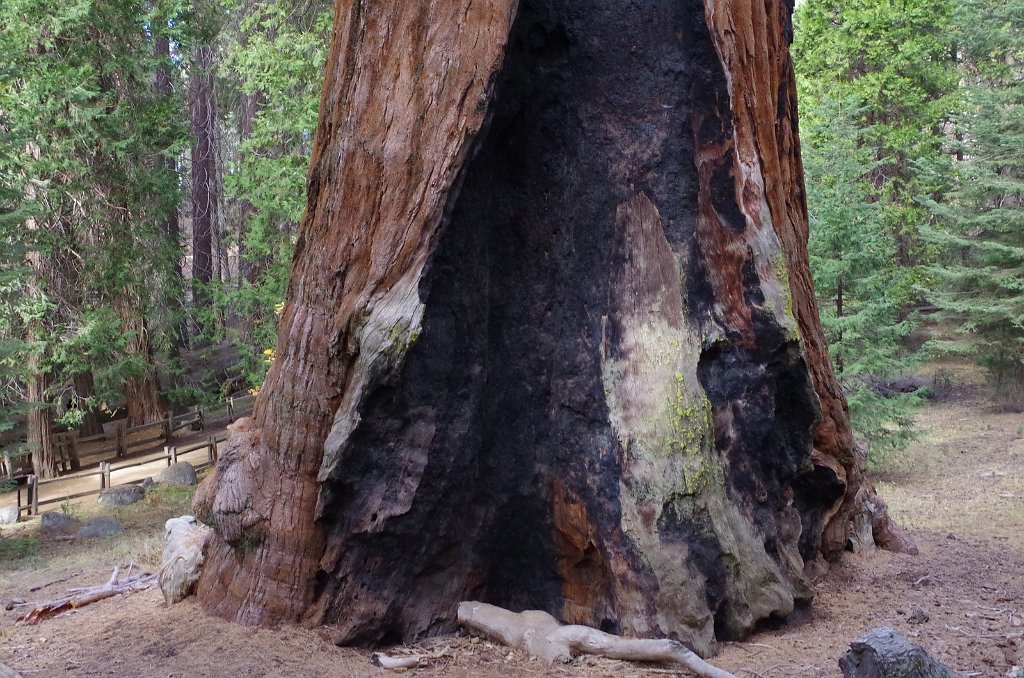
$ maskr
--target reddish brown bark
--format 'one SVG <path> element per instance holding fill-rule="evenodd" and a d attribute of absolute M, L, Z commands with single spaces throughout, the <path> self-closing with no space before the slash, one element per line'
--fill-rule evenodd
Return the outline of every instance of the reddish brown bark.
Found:
<path fill-rule="evenodd" d="M 94 381 L 92 371 L 75 374 L 73 379 L 75 394 L 84 410 L 82 423 L 78 428 L 78 434 L 82 437 L 97 435 L 103 432 L 98 412 L 94 407 L 88 406 L 84 403 L 85 399 L 92 398 L 95 394 Z"/>
<path fill-rule="evenodd" d="M 847 547 L 852 516 L 859 507 L 858 494 L 874 496 L 874 489 L 865 482 L 866 456 L 854 441 L 847 403 L 833 369 L 820 320 L 807 251 L 808 219 L 798 132 L 795 76 L 788 49 L 792 39 L 791 4 L 781 1 L 733 0 L 706 4 L 708 22 L 720 60 L 726 72 L 734 126 L 733 150 L 739 174 L 737 189 L 748 227 L 759 233 L 771 228 L 782 243 L 785 254 L 792 313 L 798 323 L 802 348 L 823 412 L 816 427 L 812 460 L 818 471 L 810 492 L 819 493 L 823 485 L 844 486 L 833 505 L 805 525 L 805 556 L 819 549 L 827 558 L 835 558 Z M 903 550 L 914 550 L 912 542 L 885 517 L 875 534 L 876 541 Z"/>
<path fill-rule="evenodd" d="M 210 45 L 199 45 L 194 49 L 189 84 L 190 110 L 190 121 L 193 138 L 191 153 L 192 274 L 194 301 L 200 307 L 208 297 L 203 288 L 215 278 L 214 230 L 217 224 L 218 205 L 216 192 L 218 164 L 217 159 L 215 104 L 214 99 L 214 47 Z"/>
<path fill-rule="evenodd" d="M 125 380 L 124 391 L 128 416 L 128 426 L 137 426 L 158 421 L 164 417 L 165 408 L 159 395 L 159 386 L 147 321 L 137 310 L 138 301 L 131 292 L 127 292 L 118 302 L 118 311 L 127 341 L 126 352 L 136 357 L 142 366 L 142 372 L 138 376 Z"/>
<path fill-rule="evenodd" d="M 324 547 L 324 529 L 315 523 L 320 468 L 324 443 L 337 410 L 357 407 L 365 374 L 360 368 L 359 333 L 372 318 L 376 325 L 390 317 L 389 309 L 417 303 L 415 282 L 428 254 L 424 246 L 438 226 L 446 198 L 483 119 L 490 78 L 498 67 L 512 12 L 509 2 L 439 1 L 411 4 L 396 0 L 367 6 L 360 2 L 338 4 L 332 53 L 328 66 L 309 178 L 309 200 L 286 305 L 281 319 L 278 354 L 257 401 L 252 421 L 243 422 L 232 437 L 214 478 L 205 485 L 196 502 L 209 508 L 222 541 L 215 547 L 198 589 L 205 605 L 216 613 L 250 623 L 300 619 L 313 605 L 315 576 Z M 420 78 L 420 68 L 446 77 Z M 390 108 L 390 100 L 408 102 L 403 108 Z M 338 229 L 339 220 L 359 227 Z M 379 59 L 380 49 L 396 58 Z"/>
<path fill-rule="evenodd" d="M 251 624 L 293 620 L 330 624 L 338 642 L 376 642 L 449 629 L 459 599 L 482 599 L 512 608 L 543 608 L 565 620 L 630 634 L 678 637 L 705 655 L 719 638 L 743 636 L 768 616 L 785 616 L 812 595 L 803 562 L 818 556 L 827 524 L 826 553 L 840 543 L 848 518 L 839 505 L 861 482 L 844 402 L 828 363 L 810 280 L 792 73 L 787 54 L 788 8 L 784 2 L 657 0 L 639 7 L 608 0 L 544 3 L 512 0 L 373 3 L 339 1 L 309 179 L 309 201 L 298 244 L 275 362 L 250 420 L 240 422 L 212 478 L 197 493 L 196 509 L 217 528 L 211 560 L 198 586 L 202 603 L 215 613 Z"/>
<path fill-rule="evenodd" d="M 56 448 L 53 433 L 53 410 L 49 404 L 47 391 L 49 378 L 45 373 L 36 371 L 29 377 L 26 396 L 31 405 L 27 417 L 27 444 L 31 453 L 33 473 L 41 479 L 56 477 Z"/>
<path fill-rule="evenodd" d="M 822 408 L 822 417 L 815 430 L 814 464 L 832 474 L 854 494 L 859 487 L 865 462 L 856 453 L 845 399 L 834 376 L 820 321 L 807 253 L 808 221 L 797 127 L 795 77 L 787 49 L 791 40 L 790 8 L 787 2 L 757 2 L 753 0 L 735 0 L 705 5 L 717 53 L 727 73 L 734 128 L 733 150 L 739 174 L 737 190 L 752 240 L 770 228 L 782 242 L 789 281 L 792 312 L 799 325 L 802 347 Z M 848 515 L 838 513 L 838 503 L 821 518 L 828 527 L 822 548 L 831 556 L 845 549 Z"/>

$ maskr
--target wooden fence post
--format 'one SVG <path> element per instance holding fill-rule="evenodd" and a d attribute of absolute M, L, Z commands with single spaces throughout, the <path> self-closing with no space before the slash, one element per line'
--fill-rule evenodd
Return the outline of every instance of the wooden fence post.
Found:
<path fill-rule="evenodd" d="M 169 445 L 173 435 L 173 417 L 171 411 L 166 411 L 165 414 L 164 430 L 165 442 Z"/>
<path fill-rule="evenodd" d="M 70 441 L 70 445 L 69 449 L 70 455 L 71 469 L 73 472 L 81 470 L 81 464 L 77 444 L 78 440 L 78 436 L 77 432 L 73 432 Z"/>
<path fill-rule="evenodd" d="M 35 475 L 29 475 L 29 515 L 38 515 L 38 477 Z"/>
<path fill-rule="evenodd" d="M 204 432 L 205 428 L 205 417 L 203 407 L 199 405 L 198 410 L 198 414 L 199 430 Z"/>
<path fill-rule="evenodd" d="M 109 462 L 101 462 L 101 488 L 108 488 L 112 487 L 111 472 L 111 466 Z"/>
<path fill-rule="evenodd" d="M 234 404 L 234 400 L 232 396 L 228 400 L 228 416 L 229 422 L 233 423 L 235 421 Z"/>
<path fill-rule="evenodd" d="M 119 426 L 117 430 L 116 447 L 116 457 L 123 457 L 127 455 L 126 435 L 125 433 L 127 420 L 124 427 Z"/>
<path fill-rule="evenodd" d="M 171 446 L 170 449 L 169 465 L 174 464 L 178 462 L 178 452 L 176 446 Z"/>

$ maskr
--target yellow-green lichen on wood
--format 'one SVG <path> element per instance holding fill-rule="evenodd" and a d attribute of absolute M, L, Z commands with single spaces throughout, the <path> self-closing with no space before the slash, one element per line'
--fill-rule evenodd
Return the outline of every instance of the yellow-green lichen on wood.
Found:
<path fill-rule="evenodd" d="M 766 553 L 751 524 L 725 494 L 725 470 L 714 446 L 713 408 L 696 374 L 703 343 L 702 330 L 686 317 L 683 296 L 684 255 L 674 252 L 667 240 L 656 207 L 642 193 L 619 206 L 617 217 L 619 270 L 613 271 L 601 350 L 602 379 L 611 424 L 622 451 L 623 474 L 621 484 L 622 527 L 657 580 L 658 633 L 676 633 L 702 651 L 713 648 L 715 615 L 723 615 L 741 629 L 745 620 L 792 609 L 793 599 L 775 562 Z M 678 536 L 679 521 L 703 533 L 718 548 L 717 566 L 728 569 L 726 602 L 716 603 L 721 609 L 711 609 L 705 595 L 706 579 L 691 552 L 692 544 Z M 649 629 L 630 629 L 642 633 Z"/>

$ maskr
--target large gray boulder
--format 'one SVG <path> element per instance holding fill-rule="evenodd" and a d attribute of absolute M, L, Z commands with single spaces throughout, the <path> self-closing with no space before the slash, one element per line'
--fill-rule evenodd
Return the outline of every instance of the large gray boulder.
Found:
<path fill-rule="evenodd" d="M 850 648 L 839 660 L 839 665 L 845 678 L 958 678 L 959 674 L 932 657 L 921 647 L 912 643 L 903 635 L 891 628 L 886 627 L 872 630 L 861 638 L 851 643 Z"/>
<path fill-rule="evenodd" d="M 123 533 L 123 528 L 119 521 L 111 517 L 103 516 L 99 516 L 88 521 L 77 531 L 77 536 L 81 538 L 98 538 L 111 536 Z"/>
<path fill-rule="evenodd" d="M 157 474 L 154 480 L 160 484 L 164 484 L 182 486 L 192 486 L 197 484 L 197 477 L 194 467 L 188 462 L 183 461 L 172 464 Z"/>
<path fill-rule="evenodd" d="M 119 485 L 108 489 L 101 492 L 98 500 L 99 504 L 119 506 L 130 505 L 142 500 L 145 496 L 145 489 L 138 485 Z"/>
<path fill-rule="evenodd" d="M 80 522 L 72 516 L 60 511 L 48 511 L 41 514 L 40 519 L 40 529 L 45 532 L 62 531 L 69 530 L 78 526 Z"/>
<path fill-rule="evenodd" d="M 13 524 L 17 522 L 19 518 L 19 510 L 17 506 L 6 507 L 0 508 L 0 524 Z"/>

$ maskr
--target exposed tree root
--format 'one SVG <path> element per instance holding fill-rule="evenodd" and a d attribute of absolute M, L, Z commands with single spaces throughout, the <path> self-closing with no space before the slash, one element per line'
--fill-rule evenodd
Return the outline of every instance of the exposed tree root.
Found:
<path fill-rule="evenodd" d="M 68 589 L 69 596 L 36 604 L 33 609 L 19 617 L 17 621 L 29 624 L 35 624 L 45 619 L 72 609 L 76 609 L 107 598 L 126 593 L 145 590 L 157 584 L 156 574 L 141 572 L 133 576 L 129 574 L 123 580 L 118 580 L 119 568 L 115 567 L 109 580 L 104 585 Z"/>
<path fill-rule="evenodd" d="M 619 660 L 676 663 L 700 676 L 708 678 L 736 678 L 733 674 L 707 663 L 679 642 L 666 639 L 629 639 L 606 633 L 590 627 L 575 625 L 562 625 L 551 615 L 542 611 L 531 610 L 517 613 L 485 603 L 469 601 L 460 603 L 458 611 L 458 621 L 465 626 L 483 633 L 508 646 L 523 650 L 529 654 L 553 662 L 570 660 L 575 654 L 590 654 Z"/>

